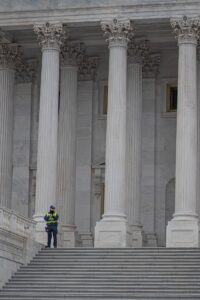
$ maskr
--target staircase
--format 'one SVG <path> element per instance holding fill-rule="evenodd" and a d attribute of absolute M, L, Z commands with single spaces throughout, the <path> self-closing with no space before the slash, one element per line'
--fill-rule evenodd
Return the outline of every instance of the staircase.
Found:
<path fill-rule="evenodd" d="M 28 266 L 21 267 L 0 292 L 0 300 L 6 300 L 10 299 L 23 300 L 72 299 L 132 299 L 154 300 L 157 299 L 186 299 L 191 300 L 196 299 L 200 299 L 200 249 L 145 248 L 137 249 L 109 249 L 76 248 L 72 249 L 55 249 L 41 250 Z"/>

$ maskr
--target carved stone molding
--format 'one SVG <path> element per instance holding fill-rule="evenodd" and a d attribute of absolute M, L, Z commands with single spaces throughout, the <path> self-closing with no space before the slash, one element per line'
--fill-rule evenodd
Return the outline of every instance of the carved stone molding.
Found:
<path fill-rule="evenodd" d="M 138 42 L 134 39 L 131 39 L 128 45 L 128 62 L 131 63 L 142 63 L 144 61 L 145 57 L 146 56 L 149 49 L 146 40 L 142 40 Z"/>
<path fill-rule="evenodd" d="M 79 67 L 79 80 L 94 80 L 96 75 L 96 71 L 98 59 L 98 57 L 89 57 L 85 56 L 82 61 Z"/>
<path fill-rule="evenodd" d="M 34 80 L 36 72 L 38 65 L 37 60 L 30 60 L 26 61 L 22 59 L 16 66 L 16 79 L 17 83 L 20 83 L 31 82 Z"/>
<path fill-rule="evenodd" d="M 144 58 L 143 65 L 143 76 L 148 78 L 149 77 L 155 77 L 159 74 L 160 60 L 160 54 L 149 54 Z"/>
<path fill-rule="evenodd" d="M 85 54 L 84 44 L 79 42 L 69 42 L 67 41 L 61 48 L 61 62 L 63 66 L 68 65 L 75 65 L 75 66 L 80 64 Z"/>
<path fill-rule="evenodd" d="M 199 64 L 200 62 L 200 41 L 199 41 L 197 49 L 197 60 Z"/>
<path fill-rule="evenodd" d="M 129 40 L 129 37 L 134 35 L 133 24 L 128 20 L 124 20 L 116 19 L 116 18 L 109 22 L 103 22 L 101 23 L 101 27 L 104 32 L 108 42 L 109 42 L 109 47 L 116 46 L 121 46 L 126 47 Z"/>
<path fill-rule="evenodd" d="M 200 18 L 198 17 L 192 18 L 185 16 L 178 18 L 172 18 L 171 21 L 171 25 L 173 29 L 176 39 L 178 39 L 178 43 L 196 43 L 200 36 Z"/>
<path fill-rule="evenodd" d="M 21 60 L 22 52 L 22 48 L 19 46 L 15 44 L 11 44 L 3 43 L 1 44 L 0 45 L 0 68 L 7 69 L 9 68 L 14 69 L 17 63 Z"/>
<path fill-rule="evenodd" d="M 64 33 L 63 26 L 61 23 L 51 24 L 47 22 L 48 23 L 42 24 L 38 24 L 34 25 L 34 31 L 37 35 L 38 40 L 42 50 L 49 49 L 54 49 L 60 51 L 60 48 L 63 42 L 64 37 Z"/>

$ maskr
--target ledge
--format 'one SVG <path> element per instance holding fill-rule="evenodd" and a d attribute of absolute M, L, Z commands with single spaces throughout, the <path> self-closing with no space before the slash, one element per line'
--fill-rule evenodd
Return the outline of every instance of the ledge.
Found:
<path fill-rule="evenodd" d="M 134 20 L 155 19 L 160 19 L 174 17 L 178 15 L 183 15 L 188 14 L 191 16 L 196 16 L 200 14 L 200 10 L 199 1 L 185 0 L 180 1 L 174 0 L 144 0 L 142 4 L 139 0 L 114 0 L 100 1 L 96 0 L 90 1 L 82 0 L 77 3 L 77 1 L 52 1 L 45 5 L 45 1 L 37 0 L 34 1 L 30 0 L 22 1 L 24 0 L 12 1 L 7 2 L 2 0 L 0 2 L 0 26 L 31 26 L 37 22 L 47 22 L 59 21 L 64 23 L 93 22 L 99 23 L 101 19 L 110 19 L 115 17 L 118 15 Z"/>

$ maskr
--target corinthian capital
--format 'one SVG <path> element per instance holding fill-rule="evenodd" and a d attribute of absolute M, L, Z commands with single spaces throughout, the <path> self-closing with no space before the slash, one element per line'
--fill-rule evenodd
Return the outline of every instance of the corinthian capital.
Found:
<path fill-rule="evenodd" d="M 198 17 L 194 18 L 190 18 L 186 16 L 184 16 L 180 18 L 175 18 L 171 19 L 171 25 L 176 38 L 177 38 L 179 43 L 184 43 L 186 42 L 190 43 L 194 43 L 196 44 L 200 36 L 200 30 L 199 32 L 200 26 L 200 18 Z"/>
<path fill-rule="evenodd" d="M 85 50 L 83 44 L 84 43 L 76 42 L 66 42 L 61 48 L 61 61 L 63 65 L 79 65 L 83 58 L 85 54 Z"/>
<path fill-rule="evenodd" d="M 101 23 L 101 27 L 107 37 L 107 41 L 109 42 L 109 47 L 116 46 L 124 46 L 126 47 L 129 40 L 129 37 L 132 33 L 133 36 L 133 27 L 132 23 L 128 20 L 122 20 L 114 19 L 110 22 L 103 22 Z"/>
<path fill-rule="evenodd" d="M 62 24 L 60 23 L 54 24 L 47 23 L 43 24 L 40 24 L 34 25 L 34 31 L 37 35 L 38 40 L 40 45 L 42 48 L 42 50 L 47 49 L 53 49 L 60 50 L 61 45 L 64 37 L 64 32 Z"/>
<path fill-rule="evenodd" d="M 0 68 L 4 68 L 6 69 L 11 68 L 15 68 L 16 64 L 21 58 L 22 54 L 22 50 L 21 47 L 15 44 L 11 44 L 4 43 L 0 44 Z"/>
<path fill-rule="evenodd" d="M 137 42 L 135 39 L 131 39 L 129 44 L 128 47 L 128 62 L 131 63 L 142 63 L 147 52 L 149 48 L 148 47 L 147 42 L 146 40 L 142 40 Z"/>
<path fill-rule="evenodd" d="M 82 61 L 79 67 L 79 80 L 94 80 L 96 75 L 96 71 L 98 59 L 97 57 L 89 57 L 85 56 Z"/>
<path fill-rule="evenodd" d="M 37 67 L 37 61 L 35 60 L 31 60 L 25 61 L 23 58 L 16 66 L 16 79 L 18 83 L 31 82 L 35 79 L 35 75 Z"/>
<path fill-rule="evenodd" d="M 161 59 L 160 54 L 150 54 L 149 52 L 149 54 L 145 56 L 143 63 L 143 76 L 146 77 L 156 77 L 159 73 L 160 61 Z"/>

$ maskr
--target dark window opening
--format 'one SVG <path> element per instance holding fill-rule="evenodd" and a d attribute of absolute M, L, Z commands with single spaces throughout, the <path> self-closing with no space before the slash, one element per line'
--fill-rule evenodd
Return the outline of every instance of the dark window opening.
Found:
<path fill-rule="evenodd" d="M 108 86 L 106 85 L 104 86 L 103 95 L 103 115 L 106 115 L 107 114 L 108 100 Z"/>
<path fill-rule="evenodd" d="M 178 94 L 177 87 L 176 85 L 169 84 L 167 87 L 167 97 L 166 106 L 167 112 L 176 112 L 177 110 L 177 98 Z"/>

